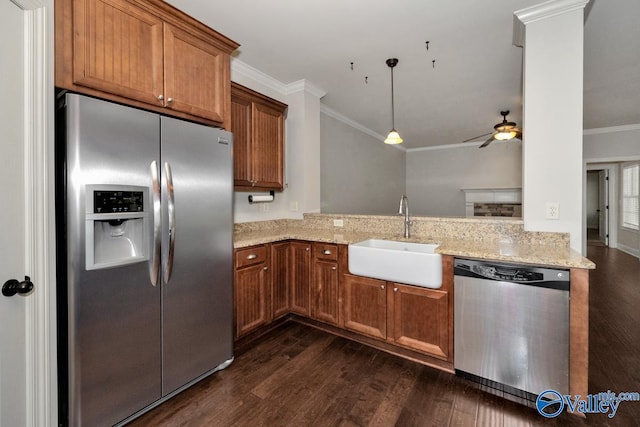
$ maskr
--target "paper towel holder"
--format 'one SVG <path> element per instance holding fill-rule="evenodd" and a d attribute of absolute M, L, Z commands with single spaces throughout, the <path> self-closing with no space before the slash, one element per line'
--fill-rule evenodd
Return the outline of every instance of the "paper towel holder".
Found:
<path fill-rule="evenodd" d="M 260 196 L 254 195 L 248 195 L 248 200 L 250 204 L 257 203 L 273 202 L 275 198 L 275 192 L 276 191 L 273 190 L 269 191 L 269 196 L 265 196 L 261 195 Z"/>

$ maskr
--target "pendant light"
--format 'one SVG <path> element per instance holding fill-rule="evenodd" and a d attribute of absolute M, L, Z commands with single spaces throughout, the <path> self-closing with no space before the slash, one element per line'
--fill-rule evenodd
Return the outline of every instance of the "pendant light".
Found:
<path fill-rule="evenodd" d="M 386 64 L 390 67 L 391 71 L 391 95 L 392 129 L 383 143 L 392 145 L 396 144 L 400 144 L 404 141 L 399 135 L 395 128 L 394 105 L 394 88 L 393 69 L 399 62 L 397 58 L 390 58 L 386 60 Z"/>

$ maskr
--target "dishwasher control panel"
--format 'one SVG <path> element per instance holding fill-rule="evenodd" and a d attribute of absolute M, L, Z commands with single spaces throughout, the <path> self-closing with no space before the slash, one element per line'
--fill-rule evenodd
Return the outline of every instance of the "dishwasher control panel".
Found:
<path fill-rule="evenodd" d="M 528 284 L 549 284 L 554 288 L 553 284 L 560 283 L 565 283 L 568 287 L 569 279 L 569 271 L 530 266 L 472 260 L 456 259 L 454 265 L 454 274 L 497 281 L 504 281 Z"/>

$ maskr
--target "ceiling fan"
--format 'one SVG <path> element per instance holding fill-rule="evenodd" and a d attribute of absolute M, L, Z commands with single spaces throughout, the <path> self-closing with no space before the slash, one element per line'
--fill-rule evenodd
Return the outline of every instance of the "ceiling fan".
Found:
<path fill-rule="evenodd" d="M 515 138 L 522 139 L 522 131 L 516 127 L 516 123 L 514 122 L 507 121 L 506 116 L 511 112 L 508 110 L 499 112 L 503 117 L 503 122 L 494 125 L 494 131 L 471 138 L 462 142 L 469 142 L 488 135 L 492 135 L 478 148 L 483 148 L 487 146 L 495 140 L 499 140 L 503 141 Z"/>

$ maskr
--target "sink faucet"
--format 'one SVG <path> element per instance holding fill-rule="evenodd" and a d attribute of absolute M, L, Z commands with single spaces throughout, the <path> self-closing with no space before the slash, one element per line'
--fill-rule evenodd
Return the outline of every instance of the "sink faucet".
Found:
<path fill-rule="evenodd" d="M 397 214 L 405 216 L 404 221 L 404 238 L 410 238 L 410 227 L 411 223 L 410 219 L 408 203 L 408 197 L 405 195 L 403 195 L 400 200 L 399 209 Z"/>

